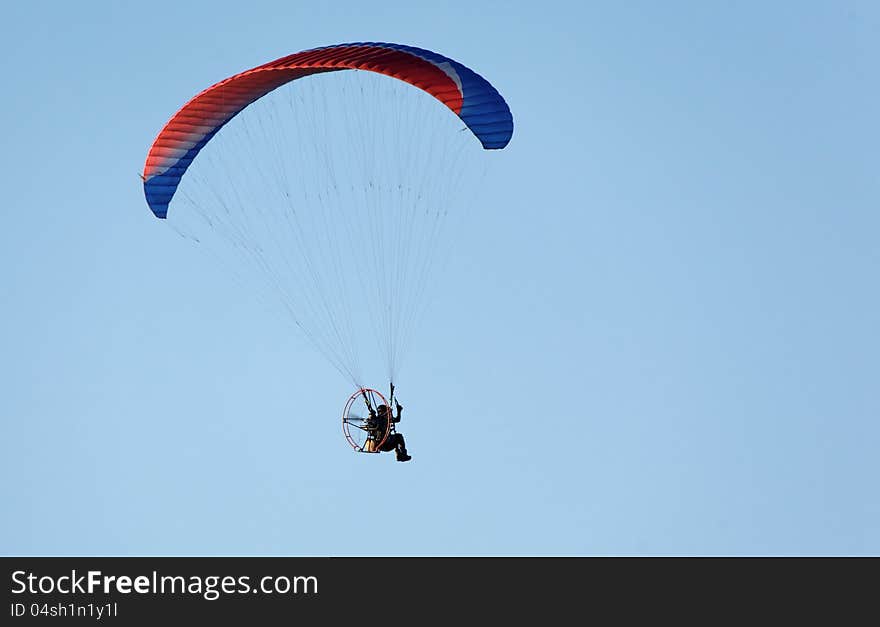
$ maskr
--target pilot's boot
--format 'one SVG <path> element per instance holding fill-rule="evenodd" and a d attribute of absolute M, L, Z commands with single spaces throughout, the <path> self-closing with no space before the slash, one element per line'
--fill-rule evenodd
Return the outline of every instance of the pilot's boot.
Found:
<path fill-rule="evenodd" d="M 405 447 L 401 447 L 396 450 L 397 461 L 402 462 L 409 461 L 412 456 L 408 455 Z"/>

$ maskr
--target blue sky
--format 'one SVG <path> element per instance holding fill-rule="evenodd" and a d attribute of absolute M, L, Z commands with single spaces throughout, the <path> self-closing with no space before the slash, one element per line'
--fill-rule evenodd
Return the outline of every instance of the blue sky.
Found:
<path fill-rule="evenodd" d="M 131 555 L 876 555 L 880 550 L 878 351 L 878 191 L 880 11 L 873 2 L 684 3 L 308 3 L 255 1 L 244 3 L 28 3 L 8 8 L 0 28 L 0 65 L 8 87 L 0 108 L 6 121 L 0 171 L 5 197 L 0 244 L 0 391 L 0 554 Z M 172 112 L 199 89 L 238 71 L 307 47 L 358 40 L 394 41 L 437 50 L 469 65 L 491 80 L 508 99 L 517 125 L 513 140 L 493 164 L 491 202 L 462 231 L 399 383 L 412 462 L 351 453 L 337 419 L 351 386 L 304 340 L 238 290 L 147 210 L 139 177 L 149 143 Z"/>

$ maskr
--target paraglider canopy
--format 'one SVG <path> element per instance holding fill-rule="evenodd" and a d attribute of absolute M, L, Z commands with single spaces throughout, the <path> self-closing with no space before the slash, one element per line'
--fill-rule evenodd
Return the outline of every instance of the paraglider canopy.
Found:
<path fill-rule="evenodd" d="M 198 153 L 224 125 L 251 103 L 284 84 L 309 75 L 351 69 L 362 69 L 390 76 L 411 84 L 427 92 L 443 103 L 461 118 L 486 149 L 503 149 L 511 139 L 513 128 L 512 116 L 505 101 L 490 83 L 464 65 L 432 51 L 399 44 L 385 43 L 351 43 L 318 48 L 293 54 L 237 74 L 210 87 L 194 97 L 169 120 L 150 148 L 143 173 L 145 195 L 151 209 L 158 218 L 165 218 L 171 201 L 182 177 Z"/>

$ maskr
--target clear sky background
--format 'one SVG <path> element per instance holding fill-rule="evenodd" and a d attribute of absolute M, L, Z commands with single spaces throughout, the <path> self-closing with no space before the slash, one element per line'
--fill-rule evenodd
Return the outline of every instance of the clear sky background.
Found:
<path fill-rule="evenodd" d="M 880 10 L 875 2 L 379 2 L 255 2 L 29 2 L 6 6 L 0 28 L 3 224 L 0 234 L 0 554 L 195 555 L 880 555 L 880 469 L 879 124 Z M 413 462 L 352 453 L 343 439 L 338 417 L 351 386 L 303 340 L 238 289 L 148 211 L 139 176 L 149 144 L 171 113 L 196 92 L 230 74 L 303 48 L 361 40 L 393 41 L 434 49 L 474 68 L 500 88 L 515 115 L 516 134 L 493 166 L 491 203 L 469 221 L 398 382 Z"/>

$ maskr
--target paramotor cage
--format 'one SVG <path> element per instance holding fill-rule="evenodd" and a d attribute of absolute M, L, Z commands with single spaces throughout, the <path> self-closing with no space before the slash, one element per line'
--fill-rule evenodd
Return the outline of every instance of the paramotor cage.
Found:
<path fill-rule="evenodd" d="M 378 453 L 391 432 L 392 425 L 390 404 L 382 394 L 376 390 L 368 388 L 361 388 L 348 398 L 342 417 L 344 435 L 350 444 L 357 452 Z M 384 420 L 379 419 L 377 409 L 381 405 L 388 407 L 388 412 Z"/>

